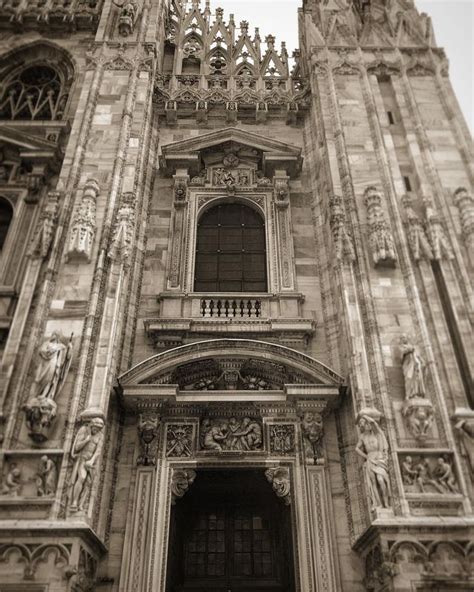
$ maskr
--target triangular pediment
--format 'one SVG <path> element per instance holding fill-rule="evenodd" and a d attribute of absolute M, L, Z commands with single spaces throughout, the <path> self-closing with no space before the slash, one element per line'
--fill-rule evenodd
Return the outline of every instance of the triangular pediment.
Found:
<path fill-rule="evenodd" d="M 202 153 L 214 150 L 218 151 L 221 146 L 231 143 L 240 145 L 258 152 L 262 164 L 262 168 L 270 177 L 276 168 L 287 170 L 291 177 L 296 175 L 301 168 L 302 163 L 301 148 L 265 137 L 251 132 L 244 131 L 238 128 L 230 127 L 193 138 L 176 142 L 162 146 L 160 161 L 162 170 L 172 173 L 178 168 L 188 169 L 192 173 L 196 174 L 199 170 L 202 158 Z"/>

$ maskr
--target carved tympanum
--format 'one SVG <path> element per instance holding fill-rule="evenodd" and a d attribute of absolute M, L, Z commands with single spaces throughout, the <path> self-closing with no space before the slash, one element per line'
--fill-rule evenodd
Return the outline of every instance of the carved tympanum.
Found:
<path fill-rule="evenodd" d="M 258 451 L 263 449 L 263 432 L 260 420 L 248 417 L 240 418 L 230 417 L 232 418 L 206 418 L 201 422 L 200 437 L 201 448 L 205 450 L 218 452 L 233 451 L 247 452 L 254 451 Z"/>
<path fill-rule="evenodd" d="M 359 439 L 356 447 L 356 451 L 364 460 L 364 473 L 372 509 L 381 508 L 390 508 L 391 504 L 390 500 L 391 496 L 390 480 L 388 469 L 388 442 L 379 424 L 382 414 L 377 410 L 373 408 L 364 408 L 358 413 L 357 420 L 357 424 L 359 428 Z"/>

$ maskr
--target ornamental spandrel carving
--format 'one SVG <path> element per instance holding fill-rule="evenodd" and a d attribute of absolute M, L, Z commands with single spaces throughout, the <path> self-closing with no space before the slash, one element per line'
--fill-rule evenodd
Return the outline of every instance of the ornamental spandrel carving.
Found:
<path fill-rule="evenodd" d="M 82 415 L 83 424 L 79 429 L 75 437 L 71 451 L 71 458 L 73 462 L 72 474 L 69 480 L 68 492 L 67 496 L 68 502 L 68 508 L 71 513 L 79 512 L 85 510 L 87 506 L 92 487 L 97 476 L 97 465 L 104 438 L 104 432 L 105 423 L 103 418 L 86 411 Z"/>
<path fill-rule="evenodd" d="M 152 466 L 156 465 L 156 460 L 159 444 L 160 420 L 159 416 L 157 414 L 149 413 L 144 413 L 139 416 L 137 428 L 138 432 L 139 452 L 137 460 L 137 465 Z"/>
<path fill-rule="evenodd" d="M 369 244 L 373 260 L 375 267 L 394 267 L 396 263 L 396 256 L 393 235 L 389 224 L 384 213 L 382 205 L 382 196 L 375 186 L 369 186 L 364 193 L 365 202 L 367 209 L 367 220 L 369 235 Z"/>
<path fill-rule="evenodd" d="M 25 419 L 28 429 L 29 436 L 35 443 L 42 443 L 48 439 L 48 432 L 57 414 L 57 404 L 55 400 L 64 386 L 72 361 L 72 337 L 66 342 L 59 332 L 55 332 L 45 340 L 39 348 L 36 355 L 36 366 L 28 400 L 23 407 L 25 414 Z"/>
<path fill-rule="evenodd" d="M 96 179 L 88 179 L 85 184 L 81 201 L 77 210 L 74 216 L 67 255 L 69 260 L 76 259 L 90 262 L 91 260 L 96 227 L 96 203 L 100 188 Z"/>
<path fill-rule="evenodd" d="M 357 423 L 359 430 L 359 438 L 356 448 L 356 452 L 364 459 L 363 472 L 369 497 L 371 509 L 375 510 L 378 508 L 391 508 L 391 490 L 388 466 L 388 443 L 386 437 L 379 424 L 382 414 L 377 410 L 373 408 L 364 408 L 357 414 Z"/>
<path fill-rule="evenodd" d="M 295 424 L 270 424 L 268 428 L 269 430 L 269 436 L 270 452 L 279 455 L 291 454 L 295 452 L 296 441 L 295 430 Z"/>
<path fill-rule="evenodd" d="M 287 505 L 291 505 L 291 487 L 290 472 L 287 467 L 277 467 L 275 468 L 270 468 L 265 471 L 265 476 L 267 480 L 272 486 L 273 490 L 278 497 Z"/>
<path fill-rule="evenodd" d="M 414 455 L 408 454 L 406 455 L 400 455 L 400 467 L 404 486 L 407 493 L 436 494 L 459 494 L 459 489 L 457 479 L 453 469 L 452 456 L 448 454 L 440 455 L 420 454 Z"/>
<path fill-rule="evenodd" d="M 166 456 L 170 458 L 177 458 L 190 457 L 194 452 L 194 426 L 187 424 L 168 424 L 166 435 Z"/>
<path fill-rule="evenodd" d="M 402 335 L 399 346 L 404 380 L 405 399 L 402 410 L 402 414 L 407 428 L 413 437 L 421 441 L 425 440 L 428 436 L 434 422 L 434 410 L 432 402 L 427 398 L 427 394 L 424 375 L 425 371 L 425 363 L 419 352 L 417 347 L 409 340 L 408 336 Z"/>
<path fill-rule="evenodd" d="M 200 428 L 200 442 L 201 450 L 206 451 L 211 451 L 216 453 L 233 452 L 254 452 L 263 450 L 263 430 L 261 420 L 249 417 L 239 418 L 232 417 L 228 418 L 206 418 L 202 420 Z"/>

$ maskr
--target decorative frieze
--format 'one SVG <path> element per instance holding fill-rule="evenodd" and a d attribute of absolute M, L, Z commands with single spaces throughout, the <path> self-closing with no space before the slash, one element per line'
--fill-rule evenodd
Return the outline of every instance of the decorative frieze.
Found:
<path fill-rule="evenodd" d="M 170 487 L 172 495 L 171 502 L 173 506 L 179 498 L 180 500 L 187 492 L 195 480 L 197 475 L 196 471 L 189 469 L 174 469 L 172 473 L 171 482 Z"/>
<path fill-rule="evenodd" d="M 239 418 L 231 417 L 229 418 L 206 418 L 201 422 L 200 431 L 200 441 L 201 449 L 205 451 L 212 451 L 217 453 L 234 452 L 250 452 L 261 451 L 263 448 L 263 430 L 261 420 L 249 417 Z"/>
<path fill-rule="evenodd" d="M 421 453 L 419 454 L 400 454 L 400 465 L 403 482 L 407 493 L 435 494 L 459 494 L 459 489 L 452 463 L 452 455 L 447 454 L 439 455 L 431 453 Z"/>
<path fill-rule="evenodd" d="M 138 427 L 139 455 L 137 459 L 137 465 L 152 466 L 156 465 L 156 460 L 159 443 L 160 419 L 157 414 L 149 413 L 144 413 L 139 416 Z"/>
<path fill-rule="evenodd" d="M 375 267 L 394 267 L 396 264 L 396 256 L 393 235 L 389 224 L 386 219 L 382 206 L 382 197 L 376 187 L 371 186 L 366 189 L 364 194 L 367 211 L 367 220 L 369 235 L 369 243 Z"/>
<path fill-rule="evenodd" d="M 84 260 L 90 263 L 92 255 L 92 251 L 96 228 L 96 203 L 100 188 L 98 182 L 91 178 L 86 181 L 80 204 L 75 213 L 72 226 L 67 255 L 69 261 L 73 259 Z"/>
<path fill-rule="evenodd" d="M 290 473 L 288 467 L 277 467 L 275 468 L 270 468 L 265 471 L 265 475 L 268 481 L 272 486 L 273 490 L 278 497 L 287 505 L 291 505 L 291 486 Z"/>
<path fill-rule="evenodd" d="M 459 211 L 462 234 L 467 247 L 470 250 L 474 250 L 474 197 L 463 187 L 459 187 L 454 194 L 454 202 Z"/>
<path fill-rule="evenodd" d="M 333 241 L 335 257 L 338 262 L 351 262 L 355 261 L 355 252 L 352 238 L 347 228 L 346 217 L 342 197 L 335 195 L 331 195 L 329 202 L 329 220 Z"/>
<path fill-rule="evenodd" d="M 67 343 L 59 332 L 55 332 L 41 344 L 37 352 L 36 368 L 28 399 L 23 408 L 30 438 L 37 443 L 42 443 L 48 439 L 48 432 L 56 416 L 57 406 L 55 400 L 63 387 L 69 371 L 72 359 L 72 335 Z"/>
<path fill-rule="evenodd" d="M 357 425 L 359 429 L 359 438 L 356 448 L 356 452 L 364 459 L 363 472 L 369 497 L 370 505 L 372 510 L 391 507 L 391 490 L 389 473 L 388 468 L 388 443 L 386 437 L 379 424 L 382 414 L 377 410 L 373 408 L 364 408 L 357 414 Z"/>

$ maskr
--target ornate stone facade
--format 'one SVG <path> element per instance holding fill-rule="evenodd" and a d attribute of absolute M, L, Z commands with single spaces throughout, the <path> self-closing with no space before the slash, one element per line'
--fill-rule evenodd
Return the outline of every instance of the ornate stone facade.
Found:
<path fill-rule="evenodd" d="M 300 10 L 301 47 L 290 58 L 286 46 L 200 0 L 0 2 L 0 405 L 0 590 L 63 592 L 163 592 L 193 588 L 251 589 L 338 592 L 474 589 L 474 430 L 472 305 L 473 241 L 473 181 L 471 144 L 449 82 L 445 52 L 436 46 L 429 16 L 419 13 L 411 0 L 303 0 Z"/>

